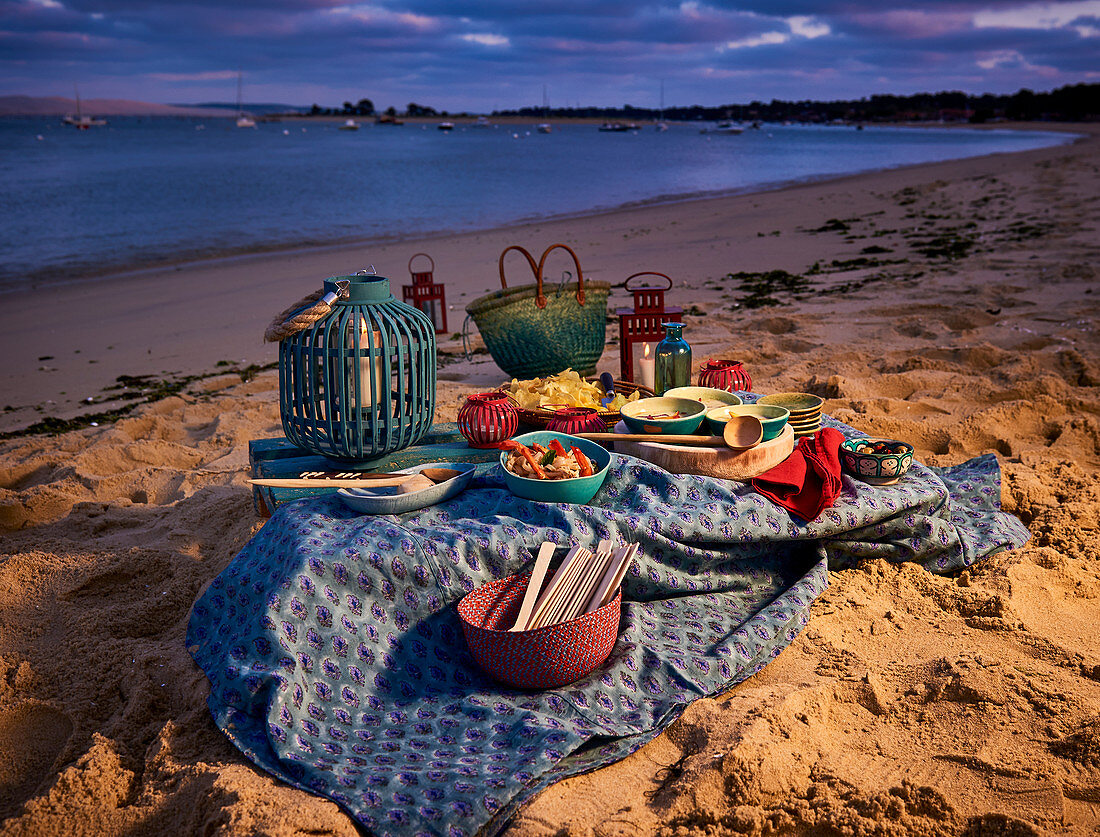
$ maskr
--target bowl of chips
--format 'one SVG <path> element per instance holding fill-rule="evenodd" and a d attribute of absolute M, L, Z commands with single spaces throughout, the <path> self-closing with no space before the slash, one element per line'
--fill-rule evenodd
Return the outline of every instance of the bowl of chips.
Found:
<path fill-rule="evenodd" d="M 623 405 L 654 394 L 651 389 L 631 382 L 615 381 L 613 385 L 614 394 L 610 398 L 596 378 L 584 378 L 571 368 L 555 375 L 525 380 L 514 379 L 499 389 L 516 404 L 521 422 L 530 426 L 544 428 L 556 415 L 558 411 L 578 407 L 596 408 L 598 415 L 608 427 L 613 427 L 620 419 L 619 411 Z"/>

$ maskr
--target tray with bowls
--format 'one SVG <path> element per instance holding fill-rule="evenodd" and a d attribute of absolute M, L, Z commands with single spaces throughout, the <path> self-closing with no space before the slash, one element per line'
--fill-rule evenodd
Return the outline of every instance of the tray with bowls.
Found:
<path fill-rule="evenodd" d="M 868 484 L 879 486 L 894 485 L 909 469 L 913 461 L 914 448 L 908 443 L 896 440 L 866 437 L 845 440 L 840 446 L 840 456 L 842 467 L 847 473 Z"/>
<path fill-rule="evenodd" d="M 811 436 L 821 428 L 821 413 L 824 401 L 821 397 L 807 393 L 786 392 L 773 394 L 761 397 L 756 403 L 760 405 L 780 406 L 790 412 L 788 422 L 796 437 Z"/>
<path fill-rule="evenodd" d="M 526 425 L 538 428 L 544 428 L 556 417 L 558 409 L 568 409 L 572 407 L 585 405 L 563 405 L 559 408 L 525 408 L 508 392 L 506 384 L 500 388 L 500 392 L 509 398 L 516 406 L 520 421 Z M 642 385 L 626 381 L 613 381 L 613 392 L 628 396 L 638 392 L 642 398 L 654 396 L 653 390 Z M 609 429 L 620 420 L 620 411 L 597 407 L 597 414 Z M 594 376 L 584 379 L 589 382 L 599 386 L 599 378 Z"/>

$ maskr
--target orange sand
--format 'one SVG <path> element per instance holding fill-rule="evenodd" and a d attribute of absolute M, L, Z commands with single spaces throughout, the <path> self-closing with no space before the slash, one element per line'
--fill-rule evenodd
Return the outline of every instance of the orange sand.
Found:
<path fill-rule="evenodd" d="M 685 318 L 697 365 L 711 355 L 744 359 L 759 392 L 806 389 L 827 397 L 827 412 L 868 432 L 912 441 L 921 460 L 942 466 L 995 450 L 1004 471 L 1003 503 L 1032 530 L 1032 542 L 950 579 L 878 561 L 835 574 L 803 634 L 764 671 L 717 699 L 696 702 L 668 732 L 623 763 L 549 788 L 515 817 L 509 835 L 942 834 L 1094 833 L 1100 825 L 1100 344 L 1098 340 L 1100 143 L 1093 136 L 1075 146 L 860 176 L 772 192 L 417 242 L 184 266 L 179 272 L 106 280 L 53 298 L 14 298 L 0 317 L 13 347 L 2 382 L 9 401 L 71 416 L 80 407 L 55 396 L 79 383 L 92 394 L 119 373 L 205 370 L 221 357 L 269 361 L 275 353 L 258 342 L 268 316 L 313 288 L 318 277 L 372 261 L 401 281 L 409 254 L 427 248 L 448 284 L 456 332 L 464 303 L 495 285 L 495 258 L 506 243 L 571 243 L 593 276 L 617 282 L 636 270 L 662 270 L 676 278 L 675 301 L 698 311 Z M 245 482 L 248 439 L 279 434 L 276 379 L 270 371 L 245 384 L 234 374 L 209 379 L 110 426 L 0 442 L 0 833 L 6 835 L 357 834 L 353 822 L 333 804 L 280 784 L 251 766 L 214 727 L 205 707 L 207 684 L 182 645 L 190 603 L 258 528 Z M 818 290 L 848 287 L 771 309 L 730 308 L 742 294 L 720 278 L 732 270 L 807 269 L 857 257 L 872 244 L 887 249 L 875 258 L 906 262 L 812 276 Z M 462 395 L 504 378 L 486 355 L 443 366 L 437 419 L 452 420 Z M 34 374 L 41 346 L 18 347 L 20 323 L 48 308 L 58 328 L 51 338 L 102 360 L 90 369 L 58 350 L 58 372 Z M 917 254 L 918 240 L 975 234 L 975 251 L 955 261 Z M 174 295 L 215 300 L 209 318 L 184 304 L 167 320 Z M 846 220 L 847 232 L 810 232 L 834 218 Z M 600 368 L 618 369 L 613 345 Z M 5 426 L 42 414 L 27 408 Z"/>

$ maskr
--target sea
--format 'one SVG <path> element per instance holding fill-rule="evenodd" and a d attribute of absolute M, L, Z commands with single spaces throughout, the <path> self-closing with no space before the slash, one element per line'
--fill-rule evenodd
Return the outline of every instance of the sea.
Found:
<path fill-rule="evenodd" d="M 738 135 L 703 134 L 700 124 L 673 124 L 663 133 L 650 124 L 622 133 L 600 132 L 595 125 L 554 125 L 550 133 L 539 133 L 534 125 L 460 126 L 444 132 L 434 124 L 377 125 L 367 122 L 357 131 L 339 130 L 340 122 L 265 122 L 250 130 L 227 118 L 113 117 L 107 125 L 80 132 L 54 117 L 0 118 L 0 292 L 59 282 L 89 281 L 95 277 L 193 259 L 261 251 L 489 228 L 547 217 L 579 215 L 624 206 L 760 190 L 783 184 L 919 163 L 1038 148 L 1071 141 L 1073 136 L 1055 132 L 888 127 L 765 125 Z"/>

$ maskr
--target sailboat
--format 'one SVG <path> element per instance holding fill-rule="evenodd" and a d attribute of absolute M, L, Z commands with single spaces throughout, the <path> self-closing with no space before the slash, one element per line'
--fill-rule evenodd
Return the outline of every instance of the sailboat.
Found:
<path fill-rule="evenodd" d="M 67 124 L 75 127 L 79 130 L 87 130 L 91 127 L 99 126 L 103 126 L 107 124 L 106 120 L 99 118 L 83 115 L 79 93 L 77 86 L 74 83 L 74 90 L 77 113 L 75 117 L 71 114 L 67 115 L 63 118 L 63 124 Z"/>
<path fill-rule="evenodd" d="M 655 131 L 662 132 L 669 130 L 669 125 L 664 119 L 664 83 L 662 79 L 660 87 L 660 108 L 658 118 L 655 124 Z"/>
<path fill-rule="evenodd" d="M 238 75 L 237 94 L 237 104 L 238 116 L 236 120 L 236 127 L 241 128 L 256 128 L 256 122 L 247 114 L 243 111 L 242 98 L 242 75 L 239 71 Z"/>

